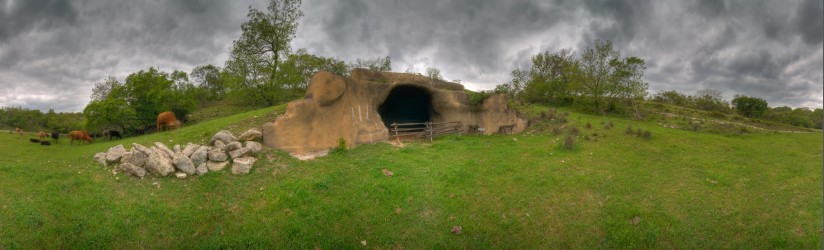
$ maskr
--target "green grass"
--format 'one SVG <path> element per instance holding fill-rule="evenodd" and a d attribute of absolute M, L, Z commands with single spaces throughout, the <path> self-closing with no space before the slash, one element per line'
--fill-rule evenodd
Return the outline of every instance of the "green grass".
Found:
<path fill-rule="evenodd" d="M 291 249 L 324 248 L 358 248 L 364 240 L 369 248 L 468 248 L 472 249 L 597 248 L 746 248 L 820 249 L 822 245 L 822 133 L 788 134 L 757 133 L 734 136 L 664 128 L 651 121 L 636 121 L 571 113 L 566 126 L 576 126 L 581 133 L 572 151 L 558 147 L 568 130 L 557 136 L 543 130 L 508 136 L 448 136 L 429 143 L 408 143 L 403 149 L 384 143 L 364 145 L 310 161 L 298 161 L 277 150 L 264 150 L 249 175 L 235 176 L 226 171 L 184 180 L 148 177 L 141 180 L 115 174 L 91 160 L 93 154 L 118 144 L 163 142 L 168 145 L 207 141 L 213 133 L 227 128 L 236 133 L 260 124 L 283 112 L 283 105 L 203 122 L 173 131 L 116 141 L 70 146 L 67 140 L 50 147 L 40 146 L 8 134 L 0 134 L 0 248 L 282 248 Z M 629 124 L 652 133 L 651 140 L 623 134 Z M 449 232 L 456 224 L 464 229 L 459 236 Z M 614 121 L 615 127 L 607 131 L 600 122 Z M 393 177 L 384 176 L 382 168 L 395 172 Z M 629 222 L 636 216 L 641 220 L 636 226 Z M 593 129 L 584 128 L 588 121 Z"/>

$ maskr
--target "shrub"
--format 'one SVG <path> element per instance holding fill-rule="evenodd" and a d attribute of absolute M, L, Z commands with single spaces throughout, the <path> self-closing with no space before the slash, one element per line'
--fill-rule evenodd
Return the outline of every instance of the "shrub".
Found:
<path fill-rule="evenodd" d="M 578 128 L 577 130 L 577 127 L 571 127 L 570 132 L 573 136 L 578 136 L 580 132 Z"/>
<path fill-rule="evenodd" d="M 651 132 L 647 130 L 648 131 L 644 131 L 643 134 L 643 138 L 647 140 L 651 139 Z"/>
<path fill-rule="evenodd" d="M 632 125 L 628 125 L 628 126 L 625 133 L 628 135 L 632 135 L 633 134 L 633 130 L 631 126 Z"/>
<path fill-rule="evenodd" d="M 561 146 L 564 149 L 570 150 L 575 149 L 576 145 L 575 144 L 575 140 L 574 136 L 570 135 L 567 135 L 564 140 Z"/>
<path fill-rule="evenodd" d="M 331 153 L 342 153 L 347 151 L 346 140 L 342 137 L 340 137 L 338 141 L 338 145 L 329 152 Z"/>
<path fill-rule="evenodd" d="M 640 128 L 639 127 L 636 131 L 636 136 L 641 137 L 643 134 L 643 130 Z"/>
<path fill-rule="evenodd" d="M 587 129 L 591 129 L 592 127 L 591 123 L 587 122 L 586 127 Z"/>

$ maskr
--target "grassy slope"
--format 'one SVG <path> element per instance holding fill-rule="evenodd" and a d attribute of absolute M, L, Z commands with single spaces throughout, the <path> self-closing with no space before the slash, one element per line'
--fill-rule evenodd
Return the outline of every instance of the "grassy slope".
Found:
<path fill-rule="evenodd" d="M 282 106 L 209 121 L 170 132 L 89 145 L 69 146 L 66 142 L 50 147 L 38 146 L 8 134 L 0 135 L 0 248 L 156 247 L 161 248 L 276 246 L 287 248 L 354 248 L 365 239 L 368 247 L 443 248 L 531 248 L 550 246 L 554 248 L 646 247 L 683 248 L 822 248 L 822 134 L 758 134 L 727 136 L 663 128 L 654 123 L 572 114 L 570 126 L 577 126 L 594 140 L 579 140 L 578 149 L 569 151 L 559 149 L 560 136 L 536 135 L 447 137 L 431 143 L 411 143 L 400 149 L 384 143 L 369 145 L 310 161 L 300 162 L 279 151 L 266 150 L 250 175 L 236 176 L 223 172 L 185 180 L 147 177 L 143 181 L 115 174 L 92 161 L 92 155 L 117 144 L 148 143 L 160 140 L 168 144 L 203 141 L 223 127 L 238 133 L 282 111 Z M 623 135 L 627 124 L 652 131 L 652 140 Z M 449 233 L 454 224 L 464 227 L 461 236 Z M 614 121 L 615 128 L 603 130 L 600 121 Z M 393 178 L 382 175 L 384 167 L 394 172 Z M 641 222 L 634 226 L 629 221 L 638 215 Z M 594 125 L 592 129 L 583 128 L 588 121 Z"/>

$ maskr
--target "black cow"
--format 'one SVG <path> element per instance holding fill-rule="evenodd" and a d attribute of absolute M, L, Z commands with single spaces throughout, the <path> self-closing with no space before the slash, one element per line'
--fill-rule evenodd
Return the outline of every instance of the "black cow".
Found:
<path fill-rule="evenodd" d="M 106 131 L 104 132 L 104 136 L 109 140 L 111 141 L 112 139 L 112 137 L 117 137 L 118 139 L 122 139 L 122 136 L 119 131 L 113 130 L 109 130 L 111 131 Z"/>
<path fill-rule="evenodd" d="M 40 143 L 41 145 L 45 145 L 48 146 L 52 144 L 48 141 L 41 141 Z"/>
<path fill-rule="evenodd" d="M 53 138 L 56 144 L 58 142 L 59 136 L 59 132 L 52 132 L 51 134 L 51 138 Z"/>

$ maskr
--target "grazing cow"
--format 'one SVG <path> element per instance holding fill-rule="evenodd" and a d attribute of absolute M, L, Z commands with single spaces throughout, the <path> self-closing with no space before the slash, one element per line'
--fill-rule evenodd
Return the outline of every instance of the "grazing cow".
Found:
<path fill-rule="evenodd" d="M 58 142 L 59 136 L 59 132 L 55 132 L 57 131 L 51 133 L 51 138 L 53 138 L 56 144 Z"/>
<path fill-rule="evenodd" d="M 36 143 L 40 143 L 40 140 L 32 138 L 30 138 L 30 142 Z"/>
<path fill-rule="evenodd" d="M 93 141 L 92 137 L 86 132 L 84 131 L 71 131 L 69 134 L 71 140 L 70 144 L 73 144 L 73 141 L 76 140 L 84 140 L 90 142 L 88 143 L 92 143 Z"/>
<path fill-rule="evenodd" d="M 174 113 L 170 111 L 166 111 L 168 112 L 163 112 L 158 115 L 157 120 L 157 132 L 161 132 L 164 126 L 165 126 L 167 130 L 171 130 L 176 129 L 180 127 L 180 122 L 176 117 Z"/>
<path fill-rule="evenodd" d="M 21 139 L 23 135 L 23 130 L 19 128 L 16 128 L 15 130 L 18 134 Z"/>
<path fill-rule="evenodd" d="M 42 141 L 46 140 L 48 136 L 48 134 L 46 132 L 40 131 L 38 133 L 39 140 Z"/>
<path fill-rule="evenodd" d="M 52 144 L 48 141 L 40 141 L 40 144 L 43 145 L 48 146 Z"/>
<path fill-rule="evenodd" d="M 103 135 L 110 141 L 112 140 L 112 137 L 117 137 L 118 139 L 122 139 L 122 137 L 119 131 L 114 130 L 110 130 L 108 131 L 104 131 Z"/>

